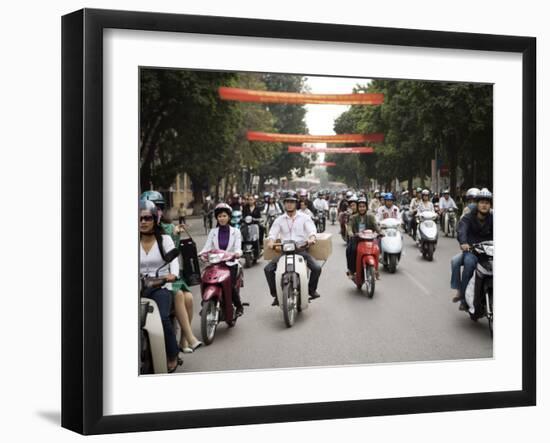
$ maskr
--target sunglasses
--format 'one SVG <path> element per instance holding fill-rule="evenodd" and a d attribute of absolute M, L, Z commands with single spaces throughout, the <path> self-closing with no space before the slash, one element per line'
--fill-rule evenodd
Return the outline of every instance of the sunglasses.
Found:
<path fill-rule="evenodd" d="M 144 221 L 148 222 L 152 222 L 154 219 L 154 217 L 150 215 L 144 215 L 146 216 L 141 216 L 139 220 L 140 220 L 140 222 Z"/>

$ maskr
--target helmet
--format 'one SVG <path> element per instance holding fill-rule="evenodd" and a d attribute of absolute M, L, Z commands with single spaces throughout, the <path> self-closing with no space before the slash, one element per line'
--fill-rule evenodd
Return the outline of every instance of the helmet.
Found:
<path fill-rule="evenodd" d="M 157 208 L 162 210 L 164 209 L 165 201 L 163 196 L 160 192 L 152 190 L 150 190 L 142 193 L 140 197 L 140 200 L 148 200 L 154 203 Z"/>
<path fill-rule="evenodd" d="M 237 193 L 234 193 L 233 196 L 234 199 L 237 199 L 241 196 Z"/>
<path fill-rule="evenodd" d="M 357 204 L 358 200 L 358 199 L 356 195 L 354 193 L 348 200 L 349 203 L 356 202 Z"/>
<path fill-rule="evenodd" d="M 270 197 L 270 193 L 266 191 L 266 192 L 263 193 L 263 197 L 266 198 L 266 197 Z"/>
<path fill-rule="evenodd" d="M 225 212 L 230 218 L 232 214 L 232 209 L 228 204 L 224 203 L 220 203 L 215 207 L 214 212 L 214 216 L 217 217 L 220 213 Z"/>
<path fill-rule="evenodd" d="M 345 195 L 348 200 L 353 196 L 353 193 L 351 191 L 347 191 Z"/>
<path fill-rule="evenodd" d="M 476 195 L 475 199 L 478 203 L 481 200 L 488 200 L 492 202 L 493 195 L 492 194 L 487 188 L 482 188 L 478 194 Z"/>
<path fill-rule="evenodd" d="M 421 193 L 422 192 L 422 188 L 421 187 L 417 187 L 416 189 L 417 193 Z"/>
<path fill-rule="evenodd" d="M 402 195 L 407 195 L 408 194 L 408 190 L 406 190 L 402 192 Z"/>
<path fill-rule="evenodd" d="M 152 201 L 144 199 L 141 199 L 139 203 L 139 210 L 146 210 L 150 211 L 152 216 L 153 216 L 154 222 L 156 224 L 158 224 L 159 220 L 159 215 L 158 210 L 156 206 Z"/>
<path fill-rule="evenodd" d="M 442 193 L 443 195 L 448 194 L 450 194 L 449 190 L 447 189 L 445 189 Z"/>
<path fill-rule="evenodd" d="M 475 199 L 478 194 L 479 194 L 480 190 L 477 188 L 471 188 L 467 190 L 466 194 L 466 198 L 471 199 Z"/>
<path fill-rule="evenodd" d="M 363 203 L 366 204 L 368 203 L 366 198 L 364 197 L 360 197 L 359 199 L 358 197 L 357 204 Z"/>
<path fill-rule="evenodd" d="M 384 199 L 387 200 L 394 201 L 395 199 L 393 193 L 389 192 L 384 195 Z"/>
<path fill-rule="evenodd" d="M 300 189 L 298 193 L 299 196 L 302 197 L 307 197 L 307 190 L 305 189 Z M 293 194 L 296 195 L 296 192 L 292 191 L 288 191 L 291 192 L 295 193 Z"/>
<path fill-rule="evenodd" d="M 290 191 L 287 191 L 285 195 L 284 194 L 283 202 L 288 201 L 294 201 L 296 202 L 298 200 L 296 192 L 292 190 L 288 190 Z"/>
<path fill-rule="evenodd" d="M 421 191 L 422 196 L 427 195 L 429 196 L 430 195 L 430 191 L 427 189 L 425 189 Z"/>

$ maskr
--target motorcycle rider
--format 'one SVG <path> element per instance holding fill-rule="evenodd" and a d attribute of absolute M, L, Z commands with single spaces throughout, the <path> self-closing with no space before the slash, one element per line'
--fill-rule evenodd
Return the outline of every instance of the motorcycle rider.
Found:
<path fill-rule="evenodd" d="M 369 210 L 372 214 L 376 214 L 378 210 L 378 209 L 381 205 L 380 198 L 380 192 L 377 188 L 374 192 L 372 200 L 369 206 Z"/>
<path fill-rule="evenodd" d="M 267 247 L 274 249 L 274 243 L 277 238 L 281 236 L 281 241 L 293 240 L 299 243 L 307 241 L 308 246 L 315 243 L 317 230 L 311 218 L 297 210 L 298 199 L 295 191 L 288 191 L 283 200 L 285 208 L 285 213 L 276 219 L 269 233 Z M 309 280 L 308 290 L 310 299 L 314 299 L 320 297 L 316 290 L 321 272 L 321 268 L 313 258 L 305 251 L 296 252 L 296 254 L 303 256 L 311 272 Z M 278 301 L 276 294 L 276 287 L 275 274 L 279 257 L 275 257 L 272 261 L 265 266 L 264 270 L 265 274 L 273 301 L 272 306 L 278 306 Z"/>
<path fill-rule="evenodd" d="M 232 293 L 232 301 L 236 308 L 236 315 L 239 316 L 243 314 L 243 306 L 236 285 L 237 276 L 240 269 L 240 264 L 238 260 L 242 254 L 241 246 L 242 242 L 240 230 L 229 225 L 233 209 L 225 203 L 219 203 L 214 210 L 214 215 L 217 221 L 217 226 L 209 232 L 205 245 L 199 253 L 202 258 L 206 252 L 215 249 L 225 250 L 236 254 L 236 260 L 226 262 L 230 269 Z"/>
<path fill-rule="evenodd" d="M 338 207 L 338 215 L 339 213 L 347 211 L 349 205 L 348 202 L 349 198 L 351 198 L 353 194 L 351 191 L 347 191 L 343 196 L 339 202 Z"/>
<path fill-rule="evenodd" d="M 264 210 L 264 214 L 266 217 L 273 216 L 278 216 L 282 214 L 279 204 L 276 202 L 274 194 L 270 194 L 268 201 L 268 202 L 265 206 Z"/>
<path fill-rule="evenodd" d="M 357 207 L 358 199 L 356 195 L 354 194 L 349 198 L 348 203 L 348 212 L 350 213 L 350 217 L 351 216 L 357 213 Z"/>
<path fill-rule="evenodd" d="M 232 209 L 234 211 L 242 211 L 241 199 L 239 194 L 238 193 L 234 193 L 232 197 L 229 205 Z"/>
<path fill-rule="evenodd" d="M 366 198 L 362 197 L 357 201 L 358 212 L 351 217 L 347 225 L 348 237 L 348 241 L 346 249 L 347 267 L 348 268 L 347 273 L 348 277 L 353 278 L 355 273 L 356 266 L 357 234 L 363 230 L 370 229 L 380 234 L 380 230 L 378 224 L 374 215 L 367 212 L 368 204 Z M 376 268 L 375 273 L 376 280 L 380 278 L 378 270 Z"/>
<path fill-rule="evenodd" d="M 442 196 L 439 201 L 439 208 L 441 229 L 444 230 L 444 215 L 447 210 L 452 208 L 458 210 L 457 206 L 454 200 L 450 195 L 449 189 L 445 189 Z"/>
<path fill-rule="evenodd" d="M 459 275 L 460 266 L 458 266 L 458 272 L 452 269 L 451 283 L 451 287 L 456 286 L 460 279 L 460 294 L 456 294 L 461 302 L 459 309 L 463 310 L 467 310 L 467 306 L 465 300 L 465 291 L 469 281 L 475 271 L 477 263 L 477 257 L 469 251 L 472 244 L 490 240 L 493 240 L 493 216 L 491 212 L 491 207 L 493 198 L 492 194 L 487 188 L 483 188 L 475 197 L 476 207 L 467 214 L 459 221 L 457 229 L 457 238 L 462 251 L 463 269 L 461 279 Z"/>
<path fill-rule="evenodd" d="M 299 208 L 299 212 L 301 212 L 307 215 L 313 220 L 315 216 L 314 215 L 307 207 L 307 205 L 305 201 L 301 200 L 299 202 L 300 207 Z"/>
<path fill-rule="evenodd" d="M 411 202 L 410 208 L 412 212 L 413 216 L 411 224 L 411 227 L 413 235 L 413 239 L 416 240 L 417 216 L 420 213 L 427 211 L 434 211 L 434 206 L 430 199 L 430 191 L 427 189 L 425 189 L 420 192 L 421 198 L 422 199 Z"/>
<path fill-rule="evenodd" d="M 314 200 L 313 205 L 315 210 L 318 211 L 322 210 L 328 212 L 329 207 L 328 204 L 327 200 L 325 199 L 323 191 L 319 191 L 317 198 Z"/>
<path fill-rule="evenodd" d="M 408 190 L 406 190 L 401 193 L 401 198 L 399 204 L 400 206 L 409 205 L 410 203 L 409 193 Z"/>
<path fill-rule="evenodd" d="M 308 199 L 308 193 L 306 189 L 303 188 L 298 191 L 298 195 L 299 201 L 304 201 L 305 201 L 308 208 L 313 214 L 316 214 L 316 210 L 314 206 L 312 201 Z M 299 206 L 299 202 L 298 201 L 298 204 Z"/>
<path fill-rule="evenodd" d="M 379 222 L 384 219 L 389 218 L 395 218 L 400 220 L 401 216 L 399 208 L 394 204 L 395 196 L 390 192 L 385 194 L 384 206 L 380 206 L 377 212 L 376 217 L 377 221 Z"/>
<path fill-rule="evenodd" d="M 202 209 L 202 213 L 205 224 L 206 226 L 206 221 L 210 222 L 208 223 L 211 228 L 212 224 L 212 216 L 214 208 L 214 204 L 210 196 L 206 196 L 205 201 L 203 204 Z"/>
<path fill-rule="evenodd" d="M 254 219 L 260 220 L 262 217 L 262 213 L 261 208 L 257 206 L 256 202 L 256 198 L 254 196 L 250 195 L 247 199 L 246 203 L 243 208 L 243 218 L 250 215 Z M 259 221 L 257 222 L 259 226 L 259 237 L 260 249 L 262 248 L 264 235 L 264 226 Z"/>
<path fill-rule="evenodd" d="M 465 196 L 465 203 L 461 217 L 461 218 L 468 213 L 477 206 L 476 202 L 475 200 L 480 191 L 478 188 L 473 187 L 468 189 Z"/>

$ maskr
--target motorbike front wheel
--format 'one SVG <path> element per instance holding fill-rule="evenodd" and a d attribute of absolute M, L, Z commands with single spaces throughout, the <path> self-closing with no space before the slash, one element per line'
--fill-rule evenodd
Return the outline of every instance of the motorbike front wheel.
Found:
<path fill-rule="evenodd" d="M 214 340 L 217 327 L 219 320 L 219 313 L 216 304 L 217 304 L 215 300 L 210 300 L 204 304 L 201 311 L 201 332 L 203 341 L 206 345 L 210 345 Z"/>
<path fill-rule="evenodd" d="M 391 254 L 389 255 L 388 264 L 388 270 L 390 273 L 394 273 L 396 272 L 397 262 L 397 257 L 395 254 Z"/>
<path fill-rule="evenodd" d="M 294 324 L 297 312 L 297 301 L 294 288 L 289 284 L 283 287 L 282 293 L 282 297 L 283 315 L 284 321 L 287 327 L 290 327 Z"/>
<path fill-rule="evenodd" d="M 374 296 L 375 286 L 375 276 L 374 267 L 372 266 L 368 266 L 364 267 L 364 277 L 366 289 L 366 293 L 367 297 L 371 298 Z"/>
<path fill-rule="evenodd" d="M 493 337 L 493 301 L 492 292 L 488 291 L 487 291 L 485 295 L 486 305 L 486 314 L 488 321 L 490 331 L 490 335 L 492 339 Z"/>
<path fill-rule="evenodd" d="M 253 262 L 253 258 L 252 258 L 251 254 L 245 254 L 245 268 L 249 268 L 251 267 Z"/>
<path fill-rule="evenodd" d="M 431 261 L 433 260 L 434 248 L 434 243 L 428 243 L 426 246 L 424 256 L 427 261 Z"/>

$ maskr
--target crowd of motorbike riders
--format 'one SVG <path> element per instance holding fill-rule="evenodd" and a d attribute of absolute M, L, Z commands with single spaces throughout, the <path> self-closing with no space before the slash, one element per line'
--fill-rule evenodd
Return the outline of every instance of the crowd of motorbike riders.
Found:
<path fill-rule="evenodd" d="M 230 268 L 232 298 L 236 317 L 243 315 L 243 304 L 240 299 L 239 288 L 242 277 L 241 262 L 246 225 L 258 225 L 259 236 L 251 249 L 251 259 L 254 263 L 261 254 L 266 236 L 266 248 L 281 248 L 276 239 L 283 241 L 290 239 L 310 246 L 316 242 L 316 235 L 325 230 L 326 223 L 340 224 L 340 234 L 346 242 L 347 276 L 353 280 L 355 276 L 355 253 L 358 235 L 368 229 L 376 234 L 377 240 L 385 235 L 380 228 L 382 220 L 395 219 L 399 221 L 403 230 L 416 241 L 419 234 L 418 226 L 422 213 L 435 213 L 443 231 L 447 236 L 449 215 L 457 222 L 452 228 L 458 240 L 457 254 L 452 258 L 450 265 L 452 301 L 459 304 L 459 310 L 469 310 L 465 298 L 466 288 L 476 269 L 478 257 L 472 250 L 474 244 L 493 240 L 493 194 L 487 189 L 470 188 L 455 201 L 447 189 L 439 195 L 418 187 L 411 194 L 406 190 L 397 195 L 374 190 L 370 194 L 362 190 L 346 190 L 335 192 L 321 190 L 312 195 L 305 189 L 266 192 L 262 195 L 234 194 L 220 202 L 215 202 L 210 196 L 206 197 L 202 210 L 204 226 L 208 234 L 205 244 L 198 256 L 205 261 L 209 251 L 226 251 L 232 258 L 224 263 Z M 140 197 L 140 276 L 162 277 L 162 285 L 146 289 L 142 295 L 155 300 L 159 308 L 164 334 L 168 372 L 174 372 L 181 361 L 177 354 L 194 352 L 204 343 L 194 336 L 191 325 L 193 317 L 193 299 L 189 286 L 180 276 L 180 265 L 178 259 L 167 263 L 167 252 L 177 247 L 180 236 L 186 229 L 184 212 L 178 210 L 179 224 L 171 219 L 162 194 L 155 191 L 147 191 Z M 299 252 L 305 260 L 310 271 L 308 290 L 310 301 L 320 297 L 317 287 L 322 268 L 305 250 Z M 264 268 L 266 278 L 273 306 L 277 306 L 275 271 L 278 259 L 273 259 Z M 178 342 L 173 325 L 174 316 L 180 326 L 181 332 Z M 376 268 L 375 278 L 380 280 L 380 274 Z"/>

